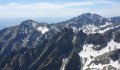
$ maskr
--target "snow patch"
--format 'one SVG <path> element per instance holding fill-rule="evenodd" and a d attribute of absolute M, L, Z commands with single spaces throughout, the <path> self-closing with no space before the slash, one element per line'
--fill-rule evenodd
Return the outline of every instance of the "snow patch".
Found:
<path fill-rule="evenodd" d="M 120 27 L 120 25 L 114 27 L 113 26 L 105 28 L 107 29 L 99 30 L 99 33 L 103 33 L 109 30 L 114 29 Z"/>
<path fill-rule="evenodd" d="M 92 33 L 96 33 L 95 30 L 99 28 L 93 24 L 87 24 L 89 25 L 85 24 L 87 25 L 83 25 L 82 29 L 83 31 L 84 32 L 88 34 Z"/>
<path fill-rule="evenodd" d="M 113 23 L 106 22 L 106 24 L 105 25 L 97 26 L 93 25 L 95 24 L 87 24 L 89 25 L 86 24 L 81 27 L 83 28 L 79 28 L 79 30 L 82 29 L 84 33 L 90 34 L 99 33 L 103 34 L 105 32 L 109 30 L 114 29 L 120 27 L 120 25 L 116 26 L 113 26 Z M 74 27 L 74 29 L 75 29 L 75 28 Z"/>
<path fill-rule="evenodd" d="M 44 27 L 46 26 L 42 27 L 41 26 L 36 29 L 39 31 L 41 31 L 42 34 L 46 33 L 46 32 L 50 30 L 46 27 Z"/>
<path fill-rule="evenodd" d="M 106 22 L 106 24 L 105 25 L 101 25 L 100 28 L 103 27 L 110 26 L 114 24 L 112 23 Z"/>
<path fill-rule="evenodd" d="M 3 51 L 4 51 L 5 47 L 2 47 L 2 49 L 0 53 L 1 55 Z"/>
<path fill-rule="evenodd" d="M 74 33 L 80 32 L 79 31 L 76 27 L 72 27 Z"/>

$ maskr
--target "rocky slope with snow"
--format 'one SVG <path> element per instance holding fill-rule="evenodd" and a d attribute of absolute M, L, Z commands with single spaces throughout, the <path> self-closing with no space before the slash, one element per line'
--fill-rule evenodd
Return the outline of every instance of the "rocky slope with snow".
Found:
<path fill-rule="evenodd" d="M 96 14 L 86 13 L 79 16 L 66 21 L 54 24 L 41 23 L 31 20 L 26 20 L 24 21 L 20 24 L 16 26 L 11 27 L 0 30 L 0 70 L 51 70 L 101 70 L 119 70 L 120 68 L 120 21 L 120 17 L 105 18 Z"/>

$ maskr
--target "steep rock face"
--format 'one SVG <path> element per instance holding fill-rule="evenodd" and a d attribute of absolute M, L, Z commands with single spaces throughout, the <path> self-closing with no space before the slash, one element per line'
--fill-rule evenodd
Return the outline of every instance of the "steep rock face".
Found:
<path fill-rule="evenodd" d="M 75 39 L 74 43 L 75 41 L 74 46 L 76 51 L 79 52 L 82 50 L 82 46 L 84 45 L 87 38 L 87 34 L 85 33 L 81 30 L 75 35 L 74 39 Z"/>
<path fill-rule="evenodd" d="M 78 54 L 79 53 L 74 52 L 70 60 L 66 66 L 65 70 L 81 70 L 81 63 L 80 58 Z"/>
<path fill-rule="evenodd" d="M 117 32 L 114 37 L 115 37 L 114 41 L 120 43 L 120 31 L 117 31 Z"/>
<path fill-rule="evenodd" d="M 68 66 L 70 66 L 72 62 L 73 63 L 77 64 L 78 65 L 73 65 L 75 66 L 70 68 L 80 70 L 81 66 L 80 65 L 81 63 L 80 62 L 80 58 L 78 54 L 73 50 L 73 43 L 72 43 L 74 32 L 73 34 L 73 30 L 66 27 L 63 30 L 54 37 L 53 38 L 53 39 L 49 41 L 46 45 L 41 46 L 40 47 L 32 48 L 25 52 L 20 54 L 21 53 L 19 53 L 10 60 L 8 64 L 7 64 L 2 68 L 5 70 L 17 70 L 15 69 L 20 70 L 47 70 L 51 69 L 54 70 L 61 70 L 59 69 L 63 70 L 64 67 L 67 70 L 69 70 L 69 68 Z M 67 62 L 65 63 L 64 63 L 64 59 L 69 59 L 65 61 Z M 40 49 L 44 46 L 44 48 L 42 50 Z M 78 58 L 79 62 L 77 60 Z M 74 62 L 75 60 L 76 60 L 76 62 Z M 38 51 L 35 50 L 40 50 Z M 16 66 L 13 65 L 15 64 Z M 41 50 L 41 53 L 40 51 Z M 64 65 L 65 64 L 65 67 Z"/>
<path fill-rule="evenodd" d="M 60 63 L 61 65 L 60 61 L 61 62 L 63 58 L 65 58 L 69 56 L 71 51 L 72 51 L 72 46 L 73 48 L 72 44 L 72 40 L 70 40 L 74 37 L 72 37 L 73 33 L 72 30 L 67 29 L 69 28 L 65 28 L 60 32 L 62 33 L 58 34 L 57 38 L 56 38 L 51 42 L 47 44 L 47 51 L 43 52 L 42 54 L 43 54 L 40 58 L 40 59 L 34 62 L 33 63 L 30 67 L 30 69 L 34 69 L 38 67 L 35 66 L 39 65 L 39 68 L 37 69 L 44 69 L 42 70 L 47 69 L 45 70 L 49 69 L 50 66 L 53 70 L 56 70 L 56 67 L 60 67 L 59 66 L 55 66 Z M 43 65 L 48 64 L 47 67 Z M 72 34 L 70 35 L 68 37 L 68 34 Z M 47 59 L 44 59 L 45 58 Z"/>
<path fill-rule="evenodd" d="M 107 42 L 103 35 L 99 34 L 100 33 L 96 33 L 94 34 L 90 34 L 87 39 L 86 42 L 86 43 L 90 44 L 94 44 L 95 46 L 99 45 L 103 47 L 96 47 L 98 48 L 94 47 L 95 50 L 103 49 L 101 48 L 107 46 Z"/>

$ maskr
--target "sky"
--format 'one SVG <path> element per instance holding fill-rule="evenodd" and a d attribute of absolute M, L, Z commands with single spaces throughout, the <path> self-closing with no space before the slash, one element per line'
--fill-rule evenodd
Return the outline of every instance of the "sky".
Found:
<path fill-rule="evenodd" d="M 0 26 L 8 26 L 18 24 L 21 22 L 26 19 L 33 19 L 37 21 L 44 22 L 53 23 L 67 20 L 68 19 L 79 15 L 85 13 L 93 13 L 101 15 L 101 16 L 109 18 L 110 17 L 116 16 L 120 16 L 120 0 L 0 0 Z"/>

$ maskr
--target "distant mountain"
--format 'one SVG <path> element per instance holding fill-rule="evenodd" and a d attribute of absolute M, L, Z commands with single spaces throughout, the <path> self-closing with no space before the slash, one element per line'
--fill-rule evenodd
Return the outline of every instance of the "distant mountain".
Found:
<path fill-rule="evenodd" d="M 33 20 L 26 20 L 24 21 L 20 24 L 16 26 L 11 27 L 0 30 L 0 69 L 3 70 L 54 70 L 103 70 L 119 70 L 120 68 L 120 23 L 119 25 L 120 21 L 119 22 L 120 17 L 105 18 L 96 14 L 86 13 L 79 16 L 66 21 L 54 24 L 40 23 Z"/>

